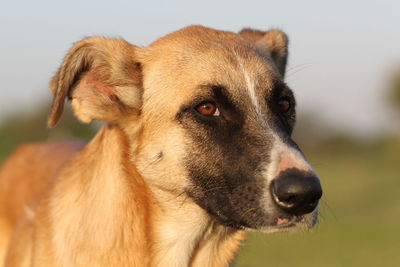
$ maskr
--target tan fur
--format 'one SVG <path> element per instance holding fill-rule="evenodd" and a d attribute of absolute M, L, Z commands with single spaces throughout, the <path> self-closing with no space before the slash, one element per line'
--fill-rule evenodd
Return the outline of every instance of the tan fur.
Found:
<path fill-rule="evenodd" d="M 0 263 L 4 259 L 7 246 L 12 233 L 17 224 L 26 214 L 31 212 L 32 206 L 36 206 L 38 197 L 46 190 L 46 187 L 52 179 L 54 179 L 58 172 L 70 159 L 75 154 L 83 147 L 83 142 L 64 142 L 62 143 L 34 144 L 27 144 L 16 149 L 9 159 L 5 162 L 0 171 Z"/>
<path fill-rule="evenodd" d="M 0 171 L 0 255 L 0 264 L 7 250 L 5 266 L 210 266 L 226 266 L 231 263 L 244 237 L 244 232 L 217 224 L 208 214 L 184 194 L 183 188 L 190 183 L 186 178 L 187 174 L 181 163 L 184 153 L 191 143 L 174 121 L 177 110 L 197 93 L 195 85 L 207 82 L 220 82 L 217 74 L 223 73 L 224 83 L 234 85 L 232 90 L 246 85 L 246 76 L 255 84 L 264 83 L 268 90 L 268 80 L 255 80 L 254 77 L 283 76 L 287 52 L 287 39 L 283 33 L 276 31 L 263 33 L 257 42 L 233 33 L 218 31 L 198 26 L 193 26 L 159 39 L 149 47 L 141 48 L 129 44 L 125 41 L 96 37 L 85 39 L 75 44 L 66 57 L 60 69 L 50 84 L 55 96 L 48 120 L 49 126 L 54 126 L 62 114 L 64 99 L 70 97 L 75 114 L 83 123 L 98 119 L 107 123 L 92 141 L 83 148 L 80 143 L 58 143 L 25 145 L 16 150 Z M 158 165 L 158 154 L 161 149 L 171 152 Z M 196 40 L 215 40 L 212 49 Z M 270 55 L 275 62 L 268 65 L 263 63 L 266 59 L 263 54 Z M 251 38 L 252 34 L 242 33 Z M 257 49 L 265 50 L 258 54 Z"/>
<path fill-rule="evenodd" d="M 6 266 L 28 266 L 32 264 L 42 266 L 164 266 L 168 264 L 174 266 L 187 266 L 190 261 L 194 262 L 193 266 L 226 266 L 232 259 L 239 245 L 242 233 L 215 225 L 209 221 L 204 222 L 200 231 L 193 229 L 199 225 L 199 208 L 193 210 L 193 203 L 188 203 L 186 209 L 175 208 L 170 198 L 160 204 L 151 199 L 154 197 L 143 180 L 127 161 L 128 147 L 126 137 L 118 127 L 105 127 L 91 143 L 75 157 L 59 175 L 53 187 L 40 195 L 38 205 L 31 207 L 35 218 L 27 218 L 18 226 L 10 245 Z M 7 222 L 11 228 L 15 227 L 17 217 L 23 217 L 23 207 L 29 207 L 30 200 L 20 200 L 21 203 L 13 202 L 11 207 L 3 209 L 10 212 L 14 211 L 19 216 L 1 215 L 10 218 Z M 63 144 L 58 144 L 59 151 L 35 159 L 54 163 L 53 159 L 63 155 Z M 47 173 L 42 171 L 20 183 L 27 191 L 31 186 L 30 182 L 47 176 Z M 187 216 L 187 231 L 182 231 L 182 221 Z M 194 230 L 196 236 L 188 236 L 188 240 L 184 240 L 184 234 Z M 47 231 L 49 227 L 57 230 L 53 236 L 48 236 Z M 12 156 L 24 160 L 28 160 L 17 152 Z M 159 211 L 160 207 L 169 209 L 166 215 Z M 38 150 L 30 148 L 24 153 L 33 153 Z M 70 227 L 78 227 L 72 229 L 76 236 L 67 235 L 71 232 Z M 94 167 L 88 170 L 84 166 L 89 164 Z M 10 192 L 3 192 L 2 196 L 10 196 Z M 11 232 L 1 234 L 9 237 Z M 35 236 L 33 232 L 44 233 Z M 20 263 L 23 258 L 27 265 Z M 8 188 L 12 193 L 16 188 Z M 43 182 L 35 186 L 44 186 Z M 189 250 L 186 255 L 182 251 Z M 209 260 L 209 265 L 203 263 Z M 8 162 L 3 171 L 9 166 Z M 83 191 L 84 195 L 77 195 Z M 116 240 L 123 236 L 123 240 Z M 57 261 L 64 264 L 57 265 Z M 120 174 L 114 172 L 120 170 Z M 81 224 L 76 225 L 77 220 Z M 155 224 L 161 224 L 158 228 Z M 154 233 L 152 229 L 159 231 Z M 170 249 L 172 254 L 168 256 Z M 180 253 L 183 259 L 179 259 Z"/>

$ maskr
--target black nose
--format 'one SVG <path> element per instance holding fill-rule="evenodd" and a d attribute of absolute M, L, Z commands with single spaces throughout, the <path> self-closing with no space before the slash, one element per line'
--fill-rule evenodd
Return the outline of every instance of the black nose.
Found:
<path fill-rule="evenodd" d="M 314 176 L 307 176 L 300 172 L 299 173 L 295 172 L 287 175 L 281 175 L 271 183 L 271 191 L 276 204 L 281 208 L 289 213 L 296 215 L 300 215 L 312 212 L 317 206 L 318 202 L 322 195 L 322 189 L 318 178 Z"/>

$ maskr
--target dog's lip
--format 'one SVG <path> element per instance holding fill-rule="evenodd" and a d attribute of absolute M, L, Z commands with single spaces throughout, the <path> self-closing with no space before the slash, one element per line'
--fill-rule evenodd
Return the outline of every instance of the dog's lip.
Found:
<path fill-rule="evenodd" d="M 295 223 L 301 220 L 301 216 L 294 216 L 294 215 L 289 218 L 283 217 L 277 217 L 275 226 L 279 228 L 282 228 L 291 227 L 295 225 Z"/>

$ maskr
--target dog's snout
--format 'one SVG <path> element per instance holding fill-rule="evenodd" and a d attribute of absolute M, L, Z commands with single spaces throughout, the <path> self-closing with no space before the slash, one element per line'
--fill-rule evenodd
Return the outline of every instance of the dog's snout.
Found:
<path fill-rule="evenodd" d="M 301 172 L 292 171 L 287 174 L 281 175 L 271 183 L 271 192 L 276 203 L 279 207 L 289 213 L 296 215 L 303 215 L 311 212 L 318 206 L 318 202 L 322 195 L 322 189 L 318 178 L 313 175 L 306 175 Z"/>

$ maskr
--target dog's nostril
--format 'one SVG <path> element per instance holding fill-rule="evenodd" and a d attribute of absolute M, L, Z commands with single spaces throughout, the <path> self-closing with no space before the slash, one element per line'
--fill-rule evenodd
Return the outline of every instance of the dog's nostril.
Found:
<path fill-rule="evenodd" d="M 296 197 L 294 194 L 290 194 L 292 195 L 283 196 L 280 198 L 279 199 L 279 200 L 287 203 L 291 203 L 295 201 Z"/>
<path fill-rule="evenodd" d="M 288 212 L 296 215 L 300 215 L 308 213 L 314 210 L 317 206 L 320 199 L 322 195 L 322 189 L 318 178 L 314 177 L 296 176 L 283 176 L 285 177 L 280 177 L 273 181 L 271 185 L 271 192 L 275 201 L 278 206 Z"/>
<path fill-rule="evenodd" d="M 296 201 L 296 195 L 292 194 L 282 194 L 278 195 L 280 196 L 276 195 L 277 201 L 281 203 L 281 205 L 282 205 L 288 208 L 292 207 Z"/>

